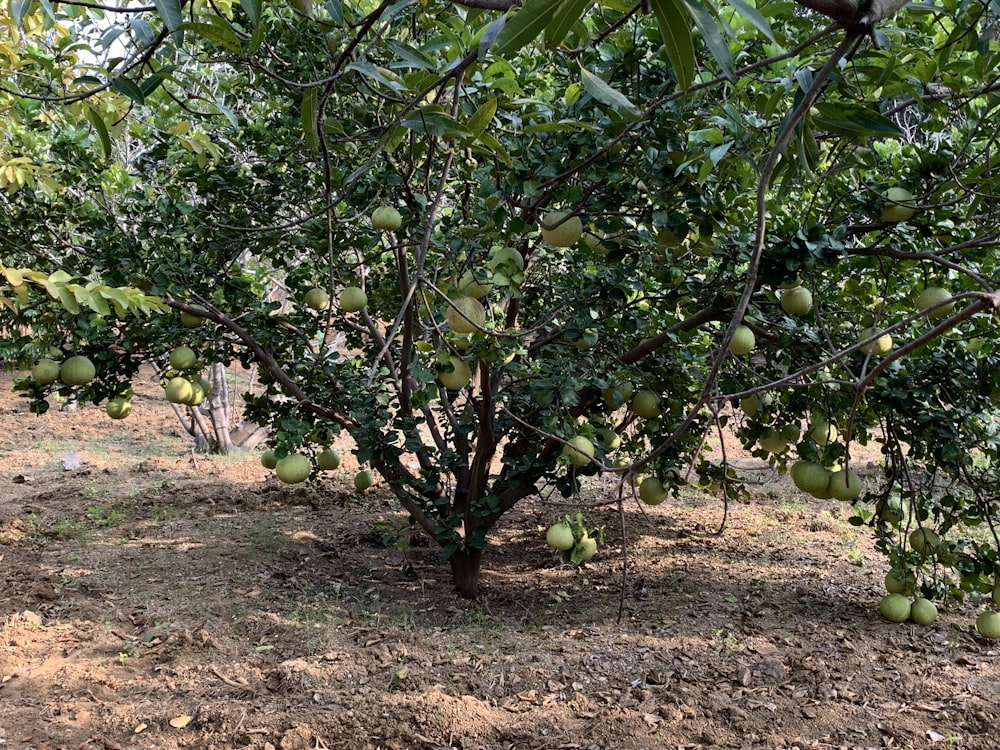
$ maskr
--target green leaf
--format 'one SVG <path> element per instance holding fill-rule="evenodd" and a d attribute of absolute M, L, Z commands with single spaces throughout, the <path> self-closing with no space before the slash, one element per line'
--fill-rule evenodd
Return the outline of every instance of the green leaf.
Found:
<path fill-rule="evenodd" d="M 683 90 L 692 84 L 694 78 L 695 64 L 695 51 L 690 26 L 690 18 L 686 10 L 678 0 L 650 0 L 667 54 L 678 81 L 678 87 Z"/>
<path fill-rule="evenodd" d="M 742 16 L 756 28 L 767 37 L 769 41 L 776 43 L 772 28 L 767 20 L 758 10 L 742 0 L 727 0 L 736 10 Z"/>
<path fill-rule="evenodd" d="M 103 119 L 100 114 L 88 105 L 84 110 L 87 118 L 97 135 L 103 149 L 103 155 L 105 159 L 111 158 L 112 147 L 109 133 Z"/>
<path fill-rule="evenodd" d="M 177 31 L 183 23 L 183 19 L 180 0 L 154 0 L 154 4 L 167 29 L 173 32 Z"/>
<path fill-rule="evenodd" d="M 544 28 L 545 42 L 547 47 L 556 47 L 563 41 L 572 26 L 577 22 L 592 3 L 592 0 L 563 0 L 557 3 L 552 21 Z"/>
<path fill-rule="evenodd" d="M 732 58 L 728 44 L 721 34 L 718 24 L 712 15 L 699 0 L 685 0 L 685 4 L 695 23 L 707 47 L 727 78 L 735 81 L 735 75 L 732 62 Z"/>
<path fill-rule="evenodd" d="M 512 166 L 512 159 L 509 153 L 499 140 L 489 132 L 483 132 L 478 136 L 476 144 L 472 147 L 498 157 L 509 167 Z"/>
<path fill-rule="evenodd" d="M 113 82 L 112 88 L 140 105 L 145 104 L 145 97 L 140 86 L 130 79 L 125 77 L 120 77 Z"/>
<path fill-rule="evenodd" d="M 594 99 L 611 107 L 617 111 L 626 113 L 635 118 L 641 114 L 640 110 L 626 96 L 599 77 L 580 65 L 583 86 Z"/>
<path fill-rule="evenodd" d="M 290 5 L 297 11 L 312 21 L 314 19 L 313 10 L 313 5 L 312 0 L 289 0 Z"/>
<path fill-rule="evenodd" d="M 469 119 L 466 125 L 472 136 L 477 138 L 486 130 L 496 113 L 498 107 L 496 98 L 491 98 L 476 111 Z"/>
<path fill-rule="evenodd" d="M 493 50 L 496 55 L 503 57 L 515 53 L 538 37 L 552 20 L 560 3 L 549 0 L 526 0 L 525 4 L 518 10 L 509 15 L 503 28 L 498 35 Z"/>
<path fill-rule="evenodd" d="M 62 304 L 67 311 L 74 315 L 79 313 L 79 306 L 75 297 L 70 290 L 63 285 L 58 285 L 54 287 L 56 293 L 55 296 Z"/>
<path fill-rule="evenodd" d="M 307 90 L 303 98 L 301 112 L 303 132 L 305 140 L 310 147 L 318 150 L 320 144 L 317 128 L 318 89 L 312 88 Z"/>
<path fill-rule="evenodd" d="M 193 32 L 198 36 L 233 53 L 240 52 L 241 42 L 232 29 L 224 20 L 220 20 L 207 23 L 201 22 L 189 22 L 181 25 L 180 30 Z"/>
<path fill-rule="evenodd" d="M 814 125 L 834 134 L 852 137 L 897 137 L 902 135 L 902 130 L 891 120 L 859 104 L 840 101 L 835 103 L 829 102 L 819 102 L 814 106 L 820 114 L 812 118 Z"/>
<path fill-rule="evenodd" d="M 260 23 L 262 10 L 262 0 L 240 0 L 240 6 L 250 19 L 255 26 Z"/>
<path fill-rule="evenodd" d="M 34 0 L 10 0 L 10 13 L 18 28 L 21 28 L 25 17 L 30 13 Z"/>

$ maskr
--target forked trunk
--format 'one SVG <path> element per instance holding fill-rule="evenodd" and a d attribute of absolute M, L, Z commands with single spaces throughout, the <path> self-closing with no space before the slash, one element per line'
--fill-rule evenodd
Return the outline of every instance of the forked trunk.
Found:
<path fill-rule="evenodd" d="M 477 599 L 479 592 L 479 582 L 483 549 L 478 549 L 467 548 L 458 550 L 449 558 L 455 587 L 462 596 L 469 599 Z"/>

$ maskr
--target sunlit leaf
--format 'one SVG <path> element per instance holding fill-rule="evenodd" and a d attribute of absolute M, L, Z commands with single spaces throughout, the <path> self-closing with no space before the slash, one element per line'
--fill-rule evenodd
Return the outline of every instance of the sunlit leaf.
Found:
<path fill-rule="evenodd" d="M 683 89 L 689 87 L 694 78 L 695 64 L 694 44 L 690 28 L 690 16 L 679 0 L 651 0 L 651 5 L 657 18 L 657 22 L 667 55 L 678 81 L 679 88 Z"/>

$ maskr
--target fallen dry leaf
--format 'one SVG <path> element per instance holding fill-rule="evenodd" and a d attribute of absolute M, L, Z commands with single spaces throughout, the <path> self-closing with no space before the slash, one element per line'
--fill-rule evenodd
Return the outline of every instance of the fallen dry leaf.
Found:
<path fill-rule="evenodd" d="M 181 715 L 170 720 L 169 722 L 170 726 L 178 729 L 187 727 L 193 719 L 193 716 L 187 715 Z"/>

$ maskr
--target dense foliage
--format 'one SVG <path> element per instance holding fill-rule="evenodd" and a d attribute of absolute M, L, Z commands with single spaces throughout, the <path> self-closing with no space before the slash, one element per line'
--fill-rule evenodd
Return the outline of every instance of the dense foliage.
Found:
<path fill-rule="evenodd" d="M 691 477 L 729 493 L 739 491 L 737 474 L 704 446 L 705 433 L 729 423 L 747 448 L 784 469 L 798 459 L 822 468 L 817 496 L 832 493 L 827 466 L 837 469 L 858 523 L 869 523 L 896 570 L 915 570 L 926 595 L 988 592 L 1000 567 L 996 532 L 997 256 L 1000 222 L 996 207 L 1000 48 L 995 3 L 913 4 L 876 29 L 827 27 L 794 4 L 710 6 L 656 2 L 652 14 L 628 3 L 531 3 L 511 14 L 447 3 L 338 3 L 162 3 L 158 13 L 18 2 L 4 19 L 9 123 L 1 145 L 7 356 L 24 362 L 53 347 L 93 358 L 99 374 L 81 393 L 95 401 L 127 393 L 130 377 L 151 357 L 169 375 L 169 350 L 189 344 L 206 360 L 260 367 L 262 392 L 247 397 L 247 417 L 270 426 L 276 456 L 318 454 L 333 435 L 351 434 L 359 461 L 376 469 L 417 525 L 440 544 L 463 594 L 475 597 L 485 536 L 506 510 L 547 484 L 571 496 L 585 477 L 614 470 L 625 488 L 654 476 L 669 490 Z M 850 445 L 881 441 L 886 476 L 854 498 Z M 209 323 L 188 329 L 175 313 L 142 317 L 139 303 L 111 310 L 98 302 L 131 287 Z M 60 293 L 70 276 L 101 286 L 93 295 Z M 55 387 L 28 380 L 22 385 L 38 409 Z M 917 527 L 942 534 L 938 547 L 909 541 Z M 346 286 L 363 289 L 366 306 L 338 304 Z M 918 298 L 927 286 L 946 289 L 940 308 Z M 593 460 L 565 445 L 575 437 L 594 448 Z M 15 267 L 35 270 L 35 281 L 21 285 Z"/>

